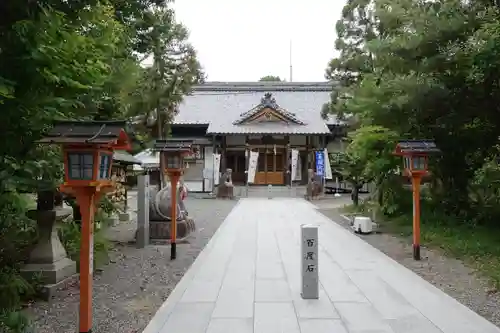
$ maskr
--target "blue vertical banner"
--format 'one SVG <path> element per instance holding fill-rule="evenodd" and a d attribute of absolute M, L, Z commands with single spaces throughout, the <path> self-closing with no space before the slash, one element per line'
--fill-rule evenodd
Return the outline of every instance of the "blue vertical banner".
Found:
<path fill-rule="evenodd" d="M 325 169 L 324 152 L 322 151 L 317 151 L 315 152 L 316 168 L 316 174 L 321 176 L 323 179 L 325 175 Z"/>

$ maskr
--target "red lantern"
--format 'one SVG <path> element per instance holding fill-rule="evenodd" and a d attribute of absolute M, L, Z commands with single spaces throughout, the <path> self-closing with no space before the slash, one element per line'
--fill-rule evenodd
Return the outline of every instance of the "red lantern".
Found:
<path fill-rule="evenodd" d="M 404 173 L 406 176 L 411 177 L 412 182 L 413 196 L 413 257 L 416 261 L 421 259 L 420 252 L 420 186 L 422 177 L 428 174 L 428 160 L 429 154 L 437 153 L 441 152 L 433 141 L 427 140 L 408 140 L 398 142 L 394 154 L 403 157 Z"/>

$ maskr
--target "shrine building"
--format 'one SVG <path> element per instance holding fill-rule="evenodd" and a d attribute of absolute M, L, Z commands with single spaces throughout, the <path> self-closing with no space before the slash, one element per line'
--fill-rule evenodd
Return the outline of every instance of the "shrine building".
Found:
<path fill-rule="evenodd" d="M 223 172 L 228 168 L 232 169 L 232 177 L 235 184 L 244 184 L 246 180 L 247 157 L 246 150 L 259 152 L 258 164 L 253 185 L 290 185 L 291 150 L 296 148 L 299 152 L 298 165 L 299 171 L 293 183 L 306 183 L 307 168 L 315 168 L 315 151 L 327 148 L 330 154 L 343 150 L 341 138 L 345 136 L 346 130 L 345 123 L 332 116 L 325 120 L 320 114 L 325 103 L 329 102 L 333 87 L 331 83 L 269 82 L 209 82 L 194 87 L 192 93 L 185 97 L 171 126 L 171 137 L 193 139 L 195 153 L 187 159 L 187 167 L 184 178 L 191 191 L 210 192 L 213 186 L 213 178 L 214 153 L 220 154 L 220 167 L 218 171 Z"/>

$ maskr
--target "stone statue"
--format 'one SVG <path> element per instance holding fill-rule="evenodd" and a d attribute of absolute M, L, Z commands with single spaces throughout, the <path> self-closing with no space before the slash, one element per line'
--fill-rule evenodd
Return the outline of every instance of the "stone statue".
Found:
<path fill-rule="evenodd" d="M 172 210 L 171 189 L 171 185 L 170 185 L 158 191 L 157 187 L 149 187 L 149 201 L 150 239 L 170 239 L 171 217 Z M 181 241 L 185 239 L 189 234 L 195 230 L 194 220 L 188 217 L 188 213 L 184 203 L 181 199 L 181 195 L 182 187 L 180 186 L 177 192 L 177 240 Z"/>
<path fill-rule="evenodd" d="M 217 190 L 217 197 L 220 198 L 224 198 L 233 199 L 234 197 L 234 186 L 232 182 L 232 169 L 227 168 L 221 179 L 221 183 L 218 187 Z"/>
<path fill-rule="evenodd" d="M 323 191 L 323 188 L 321 176 L 316 175 L 314 171 L 312 169 L 308 169 L 308 180 L 305 197 L 306 200 L 311 200 L 318 197 Z"/>

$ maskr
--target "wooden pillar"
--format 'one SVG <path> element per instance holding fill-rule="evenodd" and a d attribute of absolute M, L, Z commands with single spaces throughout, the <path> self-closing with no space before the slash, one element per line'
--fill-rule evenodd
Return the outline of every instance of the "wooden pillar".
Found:
<path fill-rule="evenodd" d="M 212 164 L 211 169 L 213 169 L 215 164 L 214 159 L 215 159 L 214 154 L 218 153 L 217 152 L 216 140 L 216 136 L 214 134 L 212 137 Z M 218 170 L 212 170 L 211 190 L 212 194 L 216 192 L 215 186 L 216 188 L 215 181 L 215 175 L 220 171 Z"/>
<path fill-rule="evenodd" d="M 290 159 L 290 136 L 288 135 L 284 138 L 286 139 L 285 154 L 285 164 L 283 169 L 285 174 L 284 176 L 285 184 L 285 185 L 289 185 L 291 180 L 291 168 L 289 167 Z"/>
<path fill-rule="evenodd" d="M 227 165 L 226 152 L 227 152 L 226 135 L 222 136 L 222 143 L 221 162 L 221 172 L 224 173 L 226 172 Z"/>
<path fill-rule="evenodd" d="M 308 170 L 310 167 L 310 137 L 308 136 L 306 136 L 306 144 L 305 151 L 306 157 L 305 164 L 305 168 L 302 179 L 303 180 L 302 182 L 306 184 L 308 183 Z"/>
<path fill-rule="evenodd" d="M 248 185 L 248 179 L 249 161 L 251 148 L 249 145 L 249 137 L 247 134 L 245 137 L 245 175 L 244 184 L 247 185 Z"/>
<path fill-rule="evenodd" d="M 205 171 L 206 167 L 205 166 L 205 157 L 206 159 L 205 148 L 207 146 L 201 145 L 200 146 L 200 153 L 203 157 L 202 162 L 203 160 L 202 178 L 202 192 L 205 193 L 205 178 L 206 174 Z M 196 164 L 196 161 L 195 162 Z"/>
<path fill-rule="evenodd" d="M 124 174 L 124 178 L 123 183 L 125 192 L 124 209 L 124 213 L 127 213 L 128 209 L 128 189 L 127 172 L 128 166 L 126 165 L 125 164 L 123 168 Z"/>

